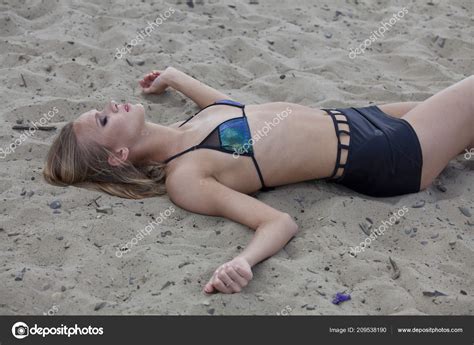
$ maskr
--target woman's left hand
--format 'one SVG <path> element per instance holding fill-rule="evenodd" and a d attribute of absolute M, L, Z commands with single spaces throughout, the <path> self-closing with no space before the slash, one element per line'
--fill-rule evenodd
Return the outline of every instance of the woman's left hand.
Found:
<path fill-rule="evenodd" d="M 159 71 L 155 70 L 145 75 L 143 79 L 139 81 L 140 86 L 142 87 L 142 91 L 147 94 L 160 94 L 164 92 L 169 85 L 165 82 L 163 76 L 167 73 L 167 69 L 166 71 Z"/>
<path fill-rule="evenodd" d="M 253 276 L 250 264 L 243 258 L 237 257 L 217 268 L 212 277 L 205 286 L 203 291 L 207 293 L 219 292 L 228 293 L 228 294 L 242 291 L 243 288 L 248 285 L 249 281 L 253 278 Z"/>

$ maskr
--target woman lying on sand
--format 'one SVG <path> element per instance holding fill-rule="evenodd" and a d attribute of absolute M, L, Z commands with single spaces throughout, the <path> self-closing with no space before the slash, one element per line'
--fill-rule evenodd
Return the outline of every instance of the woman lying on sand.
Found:
<path fill-rule="evenodd" d="M 167 126 L 145 121 L 145 110 L 141 104 L 120 104 L 110 101 L 102 111 L 92 109 L 64 127 L 50 149 L 43 175 L 48 183 L 61 186 L 73 185 L 102 191 L 115 196 L 138 199 L 167 193 L 175 204 L 187 210 L 202 214 L 225 217 L 256 230 L 252 241 L 237 257 L 219 267 L 205 286 L 204 292 L 238 293 L 252 278 L 252 267 L 280 250 L 297 232 L 298 226 L 288 214 L 271 207 L 249 195 L 259 190 L 313 179 L 328 179 L 370 196 L 384 197 L 417 192 L 428 187 L 453 157 L 474 146 L 474 76 L 469 77 L 422 102 L 397 103 L 359 108 L 329 109 L 320 110 L 292 103 L 279 102 L 256 105 L 245 105 L 173 68 L 147 74 L 140 84 L 146 94 L 160 94 L 170 86 L 192 99 L 202 109 L 188 120 Z"/>

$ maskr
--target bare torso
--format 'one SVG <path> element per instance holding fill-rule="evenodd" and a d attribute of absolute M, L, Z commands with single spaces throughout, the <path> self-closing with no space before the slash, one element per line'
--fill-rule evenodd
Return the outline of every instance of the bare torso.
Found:
<path fill-rule="evenodd" d="M 255 141 L 253 148 L 267 186 L 276 186 L 308 180 L 327 177 L 332 173 L 335 164 L 337 140 L 332 120 L 324 111 L 291 103 L 279 102 L 256 105 L 247 105 L 245 109 L 252 137 Z M 167 169 L 168 177 L 179 165 L 185 165 L 192 169 L 199 168 L 204 176 L 212 176 L 221 183 L 233 189 L 247 194 L 252 193 L 260 189 L 261 185 L 256 169 L 250 157 L 242 156 L 236 158 L 232 155 L 214 150 L 201 149 L 186 154 L 170 162 Z M 208 107 L 179 129 L 186 131 L 185 139 L 176 150 L 179 152 L 202 141 L 216 126 L 228 119 L 241 116 L 241 109 L 224 105 Z M 181 122 L 170 125 L 177 128 Z"/>

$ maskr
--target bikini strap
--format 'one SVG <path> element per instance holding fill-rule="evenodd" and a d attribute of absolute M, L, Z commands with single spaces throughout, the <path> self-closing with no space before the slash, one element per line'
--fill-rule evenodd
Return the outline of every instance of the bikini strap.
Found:
<path fill-rule="evenodd" d="M 193 115 L 191 116 L 181 124 L 178 127 L 182 126 L 201 112 L 206 109 L 212 106 L 219 105 L 227 105 L 237 107 L 242 109 L 243 111 L 243 116 L 246 117 L 244 109 L 245 105 L 241 103 L 232 100 L 222 99 L 224 100 L 220 100 L 213 102 L 215 103 L 210 104 L 205 107 L 201 109 Z"/>
<path fill-rule="evenodd" d="M 195 150 L 199 148 L 199 145 L 195 145 L 183 151 L 168 158 L 163 162 L 166 163 L 167 163 L 176 158 L 177 158 L 182 155 L 188 152 Z"/>
<path fill-rule="evenodd" d="M 341 142 L 340 134 L 342 133 L 350 135 L 350 132 L 346 130 L 342 130 L 339 128 L 339 124 L 349 124 L 347 120 L 347 116 L 339 111 L 335 111 L 331 109 L 322 109 L 329 115 L 333 121 L 336 133 L 337 141 L 337 150 L 336 163 L 333 172 L 328 179 L 332 179 L 337 173 L 340 168 L 344 169 L 347 163 L 347 162 L 343 164 L 340 162 L 341 158 L 341 153 L 342 149 L 349 150 L 349 145 L 343 144 Z M 336 115 L 341 115 L 345 116 L 346 120 L 341 120 L 336 118 Z"/>
<path fill-rule="evenodd" d="M 236 106 L 234 107 L 244 108 L 245 106 L 245 105 L 239 102 L 228 99 L 223 99 L 215 102 L 214 104 L 222 105 L 226 104 L 224 105 Z"/>
<path fill-rule="evenodd" d="M 267 187 L 264 182 L 263 176 L 260 169 L 257 161 L 254 155 L 253 153 L 251 156 L 257 171 L 261 184 L 261 191 L 270 191 L 276 188 L 273 187 Z"/>

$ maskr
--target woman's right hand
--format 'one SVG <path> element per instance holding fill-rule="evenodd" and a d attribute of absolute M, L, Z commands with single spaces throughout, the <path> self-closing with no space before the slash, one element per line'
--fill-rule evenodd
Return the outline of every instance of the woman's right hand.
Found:
<path fill-rule="evenodd" d="M 143 79 L 139 81 L 140 86 L 142 87 L 142 91 L 147 94 L 160 94 L 164 92 L 167 88 L 169 86 L 166 82 L 164 78 L 168 70 L 162 71 L 155 70 L 145 75 Z"/>

